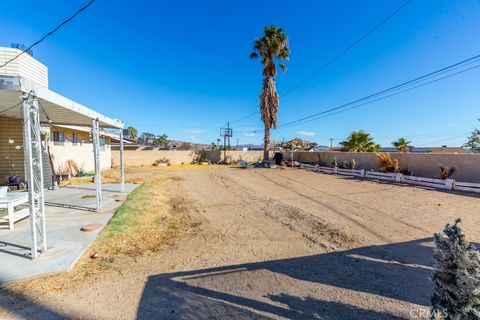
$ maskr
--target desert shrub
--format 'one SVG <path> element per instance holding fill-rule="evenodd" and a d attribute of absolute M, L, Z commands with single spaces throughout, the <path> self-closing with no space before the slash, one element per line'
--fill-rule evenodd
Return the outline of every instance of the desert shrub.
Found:
<path fill-rule="evenodd" d="M 159 159 L 155 161 L 153 165 L 156 166 L 160 165 L 158 164 L 164 163 L 169 164 L 170 162 L 171 161 L 167 158 L 166 157 Z"/>
<path fill-rule="evenodd" d="M 381 170 L 387 172 L 399 172 L 400 168 L 399 163 L 397 159 L 392 159 L 391 155 L 388 153 L 377 153 L 377 159 Z"/>
<path fill-rule="evenodd" d="M 439 178 L 444 180 L 448 178 L 454 174 L 456 170 L 455 166 L 450 168 L 442 164 L 440 166 L 440 174 Z"/>
<path fill-rule="evenodd" d="M 346 162 L 339 161 L 335 158 L 334 162 L 331 164 L 335 167 L 337 167 L 341 169 L 356 169 L 357 166 L 355 158 L 350 161 L 344 161 Z"/>
<path fill-rule="evenodd" d="M 193 161 L 194 164 L 198 164 L 206 162 L 210 162 L 209 161 L 208 157 L 207 152 L 203 151 L 197 152 L 194 158 Z"/>
<path fill-rule="evenodd" d="M 434 251 L 433 277 L 434 289 L 431 300 L 432 306 L 432 320 L 439 316 L 443 319 L 450 319 L 467 320 L 480 319 L 480 257 L 478 252 L 474 245 L 468 242 L 458 224 L 462 221 L 458 218 L 453 225 L 447 224 L 442 233 L 433 234 L 436 247 Z"/>

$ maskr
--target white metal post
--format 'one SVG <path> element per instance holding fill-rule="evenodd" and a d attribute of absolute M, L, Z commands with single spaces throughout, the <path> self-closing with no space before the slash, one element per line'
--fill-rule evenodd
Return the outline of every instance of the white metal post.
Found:
<path fill-rule="evenodd" d="M 92 125 L 93 151 L 94 155 L 95 175 L 96 197 L 96 211 L 99 212 L 102 210 L 102 197 L 101 182 L 100 159 L 99 148 L 100 150 L 99 139 L 100 141 L 99 130 L 99 119 L 92 119 Z"/>
<path fill-rule="evenodd" d="M 39 174 L 36 180 L 38 189 L 34 191 L 36 191 L 38 199 L 38 211 L 40 223 L 40 229 L 42 240 L 42 252 L 46 252 L 47 250 L 46 228 L 45 213 L 45 198 L 44 185 L 43 162 L 43 155 L 41 135 L 40 124 L 40 114 L 38 98 L 36 96 L 33 100 L 32 110 L 34 118 L 34 123 L 33 130 L 35 139 L 32 142 L 32 149 L 35 148 L 36 162 L 37 169 L 35 172 Z"/>
<path fill-rule="evenodd" d="M 123 192 L 124 192 L 124 184 L 125 180 L 124 175 L 124 148 L 123 133 L 123 129 L 118 130 L 120 131 L 119 137 L 120 139 L 120 191 Z"/>
<path fill-rule="evenodd" d="M 31 105 L 28 96 L 25 96 L 23 104 L 23 128 L 25 168 L 26 178 L 28 186 L 29 207 L 30 227 L 31 240 L 32 244 L 31 251 L 31 255 L 32 259 L 36 258 L 38 254 L 37 247 L 36 222 L 35 196 L 34 192 L 33 163 L 33 159 L 31 147 L 31 122 L 30 111 Z"/>

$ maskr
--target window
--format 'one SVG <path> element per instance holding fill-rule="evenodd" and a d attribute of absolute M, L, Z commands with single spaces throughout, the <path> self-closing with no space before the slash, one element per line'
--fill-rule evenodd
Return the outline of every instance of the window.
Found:
<path fill-rule="evenodd" d="M 74 145 L 78 145 L 79 141 L 80 143 L 79 139 L 79 135 L 77 133 L 73 133 L 72 136 L 72 144 Z"/>
<path fill-rule="evenodd" d="M 64 132 L 60 131 L 54 131 L 53 133 L 53 137 L 54 145 L 64 145 L 65 138 L 64 137 Z"/>
<path fill-rule="evenodd" d="M 106 143 L 105 138 L 100 137 L 99 142 L 100 149 L 98 150 L 104 151 L 105 149 L 105 147 Z"/>

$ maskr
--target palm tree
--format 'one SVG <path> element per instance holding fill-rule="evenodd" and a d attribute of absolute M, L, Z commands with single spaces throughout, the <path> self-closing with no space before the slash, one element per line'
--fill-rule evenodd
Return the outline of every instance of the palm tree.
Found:
<path fill-rule="evenodd" d="M 397 140 L 392 142 L 392 144 L 398 151 L 402 152 L 406 152 L 410 151 L 411 147 L 410 142 L 411 144 L 411 141 L 407 141 L 404 137 L 397 139 Z"/>
<path fill-rule="evenodd" d="M 261 38 L 257 38 L 254 42 L 253 51 L 250 55 L 250 59 L 262 58 L 261 62 L 263 66 L 263 74 L 264 78 L 259 100 L 260 100 L 260 111 L 262 120 L 264 124 L 264 155 L 263 160 L 267 161 L 269 157 L 268 151 L 268 147 L 270 143 L 270 128 L 277 128 L 277 114 L 279 107 L 279 98 L 277 93 L 274 79 L 277 74 L 277 63 L 284 73 L 287 67 L 279 60 L 285 60 L 289 58 L 288 38 L 285 34 L 283 29 L 273 25 L 264 27 L 264 34 Z"/>
<path fill-rule="evenodd" d="M 131 126 L 130 125 L 127 129 L 130 133 L 130 139 L 136 141 L 138 137 L 138 131 L 135 127 Z"/>
<path fill-rule="evenodd" d="M 342 145 L 342 151 L 351 152 L 376 152 L 380 150 L 380 146 L 374 143 L 373 139 L 370 134 L 363 131 L 353 131 L 350 135 L 345 141 L 340 142 L 340 145 Z"/>

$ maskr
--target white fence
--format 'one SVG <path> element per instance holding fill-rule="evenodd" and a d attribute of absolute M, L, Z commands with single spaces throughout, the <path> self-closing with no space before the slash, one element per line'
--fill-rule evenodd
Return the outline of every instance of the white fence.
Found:
<path fill-rule="evenodd" d="M 407 175 L 400 173 L 389 173 L 372 171 L 348 169 L 344 169 L 336 167 L 326 167 L 317 165 L 301 164 L 299 167 L 310 171 L 351 176 L 371 179 L 388 181 L 429 187 L 448 190 L 452 190 L 472 192 L 480 193 L 480 183 L 459 182 L 452 179 L 435 179 L 415 176 Z"/>

